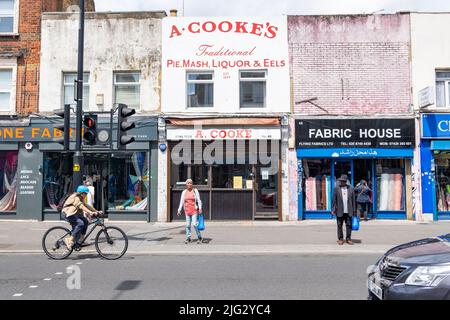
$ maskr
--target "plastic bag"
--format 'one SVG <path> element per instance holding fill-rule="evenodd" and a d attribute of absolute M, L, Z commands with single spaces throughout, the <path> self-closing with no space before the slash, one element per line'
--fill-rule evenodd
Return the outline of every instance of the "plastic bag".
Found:
<path fill-rule="evenodd" d="M 359 230 L 360 222 L 360 218 L 354 215 L 352 217 L 352 231 L 357 231 Z"/>
<path fill-rule="evenodd" d="M 200 231 L 204 230 L 205 229 L 204 218 L 203 214 L 199 214 L 198 219 L 198 223 L 199 221 L 197 229 Z"/>

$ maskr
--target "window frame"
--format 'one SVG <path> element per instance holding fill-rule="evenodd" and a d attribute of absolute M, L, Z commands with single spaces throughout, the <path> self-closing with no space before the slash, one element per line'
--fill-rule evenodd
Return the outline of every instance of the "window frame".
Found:
<path fill-rule="evenodd" d="M 252 109 L 265 109 L 267 106 L 267 87 L 268 71 L 267 69 L 263 69 L 255 70 L 251 69 L 249 70 L 239 70 L 239 109 L 245 109 L 243 110 Z M 242 92 L 241 83 L 244 82 L 261 82 L 265 84 L 264 91 L 263 103 L 262 106 L 248 107 L 243 106 L 241 96 Z M 260 78 L 242 78 L 242 73 L 246 73 L 244 72 L 264 72 L 264 77 Z"/>
<path fill-rule="evenodd" d="M 436 108 L 439 109 L 450 108 L 450 76 L 448 77 L 438 78 L 438 73 L 450 73 L 450 70 L 440 69 L 442 70 L 435 70 L 435 81 L 436 89 L 435 87 L 436 101 Z M 437 96 L 437 82 L 444 82 L 444 106 L 438 106 L 437 101 L 438 97 Z"/>
<path fill-rule="evenodd" d="M 12 17 L 13 19 L 12 31 L 2 32 L 0 32 L 0 35 L 4 36 L 5 35 L 14 35 L 18 34 L 18 30 L 19 10 L 19 4 L 20 0 L 10 0 L 14 3 L 12 12 L 1 12 L 0 10 L 0 18 L 5 17 Z"/>
<path fill-rule="evenodd" d="M 213 70 L 209 71 L 210 70 L 186 70 L 186 109 L 201 109 L 201 110 L 214 108 L 214 83 L 215 79 Z M 189 96 L 188 92 L 189 84 L 212 84 L 213 88 L 212 98 L 212 102 L 211 106 L 197 107 L 190 107 L 189 104 Z M 192 74 L 211 74 L 211 80 L 189 80 L 189 75 Z"/>
<path fill-rule="evenodd" d="M 116 100 L 117 86 L 138 86 L 139 88 L 139 105 L 137 106 L 129 106 L 136 109 L 136 111 L 140 111 L 141 109 L 141 89 L 142 85 L 141 72 L 140 70 L 138 71 L 114 71 L 113 74 L 113 98 L 114 104 L 115 106 L 118 102 Z M 138 81 L 136 82 L 119 82 L 118 84 L 117 79 L 116 80 L 117 75 L 122 75 L 125 74 L 137 74 L 138 76 Z"/>
<path fill-rule="evenodd" d="M 3 93 L 10 93 L 9 108 L 8 110 L 1 110 L 0 108 L 0 114 L 8 114 L 15 113 L 16 103 L 16 83 L 17 69 L 16 65 L 10 65 L 12 66 L 4 65 L 0 65 L 0 71 L 7 70 L 11 71 L 11 84 L 10 89 L 9 91 L 5 90 L 0 91 Z"/>
<path fill-rule="evenodd" d="M 65 94 L 66 86 L 70 86 L 73 93 L 75 93 L 75 82 L 71 82 L 71 83 L 67 82 L 66 84 L 65 79 L 66 75 L 75 75 L 75 81 L 77 78 L 77 72 L 73 72 L 69 71 L 68 72 L 64 71 L 62 75 L 62 106 L 66 105 L 65 104 Z M 90 98 L 90 81 L 91 77 L 90 76 L 90 72 L 87 71 L 83 72 L 83 80 L 86 75 L 88 76 L 88 80 L 87 82 L 83 81 L 83 89 L 88 88 L 88 94 L 89 92 L 88 98 Z M 87 107 L 89 110 L 90 99 L 88 101 L 88 105 L 85 104 L 85 96 L 83 93 L 83 107 Z M 72 106 L 76 106 L 77 103 L 74 99 L 73 102 L 69 104 Z"/>

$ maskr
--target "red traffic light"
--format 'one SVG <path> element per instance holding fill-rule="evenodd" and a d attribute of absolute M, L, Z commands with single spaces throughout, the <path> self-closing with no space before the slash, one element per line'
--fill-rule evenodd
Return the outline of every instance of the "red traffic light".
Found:
<path fill-rule="evenodd" d="M 93 117 L 89 116 L 85 116 L 83 122 L 85 127 L 86 126 L 87 128 L 91 128 L 95 127 L 96 123 L 95 119 Z"/>

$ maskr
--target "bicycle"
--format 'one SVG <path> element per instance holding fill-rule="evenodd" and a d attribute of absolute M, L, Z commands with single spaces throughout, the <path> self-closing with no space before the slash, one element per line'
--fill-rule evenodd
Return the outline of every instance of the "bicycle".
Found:
<path fill-rule="evenodd" d="M 72 234 L 68 228 L 61 226 L 55 226 L 46 231 L 42 239 L 42 247 L 47 256 L 55 260 L 62 260 L 68 257 L 74 250 L 78 252 L 84 247 L 89 245 L 84 245 L 84 244 L 91 234 L 97 227 L 101 227 L 95 238 L 95 246 L 96 250 L 100 256 L 108 260 L 116 260 L 122 257 L 126 252 L 128 248 L 128 238 L 123 230 L 117 227 L 113 226 L 106 227 L 104 223 L 104 219 L 107 215 L 97 215 L 94 219 L 88 226 L 92 226 L 81 243 L 77 242 L 72 247 L 70 251 L 63 240 Z"/>

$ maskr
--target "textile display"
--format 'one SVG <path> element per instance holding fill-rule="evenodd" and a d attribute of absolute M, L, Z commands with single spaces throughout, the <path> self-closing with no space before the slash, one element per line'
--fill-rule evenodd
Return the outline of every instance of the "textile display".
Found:
<path fill-rule="evenodd" d="M 394 174 L 382 173 L 381 176 L 379 186 L 379 211 L 399 211 L 403 209 L 404 197 L 403 178 L 402 174 Z"/>
<path fill-rule="evenodd" d="M 13 211 L 16 209 L 17 201 L 17 174 L 18 156 L 18 152 L 14 151 L 4 153 L 0 153 L 0 167 L 3 171 L 3 174 L 0 174 L 3 179 L 1 194 L 2 192 L 2 198 L 0 201 L 0 211 Z"/>
<path fill-rule="evenodd" d="M 305 194 L 306 198 L 305 205 L 305 211 L 327 210 L 331 210 L 331 176 L 318 176 L 316 177 L 310 177 L 305 180 Z"/>

